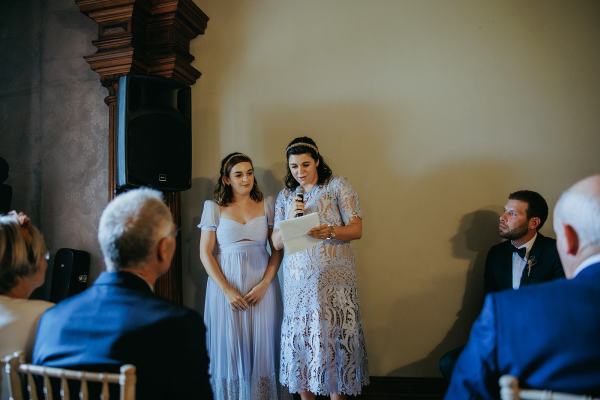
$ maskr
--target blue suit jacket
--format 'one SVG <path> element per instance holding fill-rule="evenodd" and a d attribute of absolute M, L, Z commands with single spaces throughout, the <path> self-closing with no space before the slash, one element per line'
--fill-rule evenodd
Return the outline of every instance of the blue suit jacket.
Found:
<path fill-rule="evenodd" d="M 499 399 L 498 378 L 504 374 L 510 374 L 519 378 L 521 386 L 573 393 L 600 395 L 600 262 L 586 268 L 572 280 L 559 280 L 523 288 L 517 291 L 508 291 L 496 293 L 487 296 L 482 312 L 472 328 L 470 339 L 456 365 L 446 399 Z"/>
<path fill-rule="evenodd" d="M 92 286 L 80 294 L 65 300 L 45 312 L 40 321 L 33 353 L 33 364 L 89 370 L 117 371 L 122 364 L 130 363 L 136 366 L 137 380 L 136 399 L 212 399 L 208 373 L 208 358 L 205 346 L 205 327 L 199 314 L 192 310 L 177 306 L 154 295 L 145 281 L 133 274 L 124 272 L 114 273 L 104 272 Z"/>

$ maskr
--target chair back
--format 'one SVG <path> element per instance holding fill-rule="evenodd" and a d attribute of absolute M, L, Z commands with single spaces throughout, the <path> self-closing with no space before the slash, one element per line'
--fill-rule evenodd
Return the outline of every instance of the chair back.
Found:
<path fill-rule="evenodd" d="M 77 398 L 81 400 L 90 400 L 88 386 L 89 381 L 101 384 L 100 400 L 110 400 L 109 385 L 119 385 L 119 400 L 135 400 L 136 371 L 135 366 L 129 364 L 121 366 L 120 373 L 89 372 L 67 369 L 40 366 L 24 363 L 22 353 L 16 353 L 4 358 L 5 370 L 9 383 L 9 391 L 11 400 L 37 400 L 41 399 L 54 400 L 53 381 L 59 385 L 59 398 L 63 400 L 70 400 L 71 398 L 69 382 L 79 382 L 79 392 Z M 35 376 L 40 377 L 44 393 L 38 394 Z M 21 377 L 25 377 L 25 382 L 22 381 Z"/>
<path fill-rule="evenodd" d="M 586 395 L 578 395 L 566 393 L 555 392 L 547 390 L 521 389 L 519 387 L 519 380 L 513 376 L 508 375 L 504 375 L 499 379 L 500 389 L 500 395 L 502 400 L 600 400 L 600 398 L 596 398 Z"/>

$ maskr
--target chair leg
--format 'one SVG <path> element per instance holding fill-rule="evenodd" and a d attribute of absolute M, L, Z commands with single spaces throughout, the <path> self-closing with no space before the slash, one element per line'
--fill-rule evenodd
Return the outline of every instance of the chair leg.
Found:
<path fill-rule="evenodd" d="M 517 379 L 513 376 L 507 375 L 503 375 L 499 380 L 500 388 L 500 392 L 501 400 L 520 400 L 519 389 L 519 384 Z"/>
<path fill-rule="evenodd" d="M 22 384 L 18 369 L 21 362 L 21 353 L 16 353 L 11 356 L 5 359 L 5 371 L 7 375 L 9 382 L 9 394 L 13 400 L 24 400 L 24 396 L 22 392 Z"/>

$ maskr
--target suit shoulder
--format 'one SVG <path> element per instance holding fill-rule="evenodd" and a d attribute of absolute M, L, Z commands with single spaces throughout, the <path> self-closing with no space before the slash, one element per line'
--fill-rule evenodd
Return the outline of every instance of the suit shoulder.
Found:
<path fill-rule="evenodd" d="M 186 346 L 190 343 L 199 340 L 203 343 L 206 330 L 202 317 L 199 312 L 188 308 L 171 304 L 170 309 L 162 312 L 161 324 L 167 328 L 169 332 L 177 332 L 180 339 L 179 346 Z"/>
<path fill-rule="evenodd" d="M 64 299 L 55 304 L 50 302 L 50 307 L 47 309 L 46 314 L 59 313 L 63 310 L 68 309 L 71 307 L 80 303 L 86 299 L 91 289 L 91 287 L 82 292 Z"/>
<path fill-rule="evenodd" d="M 510 250 L 510 244 L 508 240 L 507 240 L 500 242 L 490 247 L 488 254 L 489 255 L 495 254 L 508 251 Z"/>
<path fill-rule="evenodd" d="M 546 248 L 547 247 L 557 248 L 556 247 L 556 239 L 538 234 L 538 238 L 540 242 L 541 245 Z"/>
<path fill-rule="evenodd" d="M 200 313 L 197 311 L 187 307 L 183 306 L 177 306 L 179 313 L 181 317 L 186 319 L 202 321 L 202 317 Z"/>
<path fill-rule="evenodd" d="M 190 321 L 194 323 L 198 321 L 202 321 L 201 315 L 196 311 L 187 307 L 177 305 L 169 301 L 155 296 L 152 299 L 152 307 L 160 309 L 164 314 L 170 316 L 167 318 L 180 320 L 185 321 Z"/>
<path fill-rule="evenodd" d="M 556 241 L 554 238 L 546 237 L 547 236 L 542 236 L 537 238 L 534 244 L 534 248 L 538 248 L 535 252 L 540 254 L 548 260 L 553 260 L 556 262 L 560 263 L 558 251 Z"/>
<path fill-rule="evenodd" d="M 563 295 L 556 296 L 556 294 L 564 294 L 564 291 L 573 286 L 573 281 L 562 279 L 550 280 L 552 281 L 543 282 L 533 285 L 529 285 L 519 288 L 519 290 L 511 290 L 494 293 L 494 295 L 498 303 L 513 302 L 520 304 L 531 304 L 540 301 L 543 305 L 547 301 L 543 299 L 558 297 L 562 299 Z"/>

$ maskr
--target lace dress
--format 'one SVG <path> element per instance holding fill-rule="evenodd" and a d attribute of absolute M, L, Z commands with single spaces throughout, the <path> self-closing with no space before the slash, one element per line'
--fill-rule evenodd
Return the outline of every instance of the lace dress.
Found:
<path fill-rule="evenodd" d="M 281 314 L 281 298 L 278 281 L 274 279 L 264 296 L 258 304 L 244 311 L 236 311 L 231 308 L 227 299 L 217 284 L 209 277 L 207 284 L 204 318 L 207 329 L 207 348 L 210 359 L 209 371 L 211 376 L 211 383 L 216 400 L 271 400 L 286 397 L 287 393 L 277 382 L 277 374 L 279 362 L 279 341 Z M 215 257 L 228 281 L 236 286 L 242 295 L 249 292 L 262 278 L 268 262 L 267 241 L 268 227 L 272 226 L 273 212 L 272 199 L 266 199 L 265 204 L 265 215 L 255 218 L 244 224 L 220 216 L 219 206 L 213 201 L 205 201 L 200 224 L 198 226 L 203 231 L 211 230 L 216 232 L 216 240 Z"/>
<path fill-rule="evenodd" d="M 323 395 L 334 393 L 354 395 L 361 393 L 361 387 L 369 383 L 367 360 L 359 309 L 356 284 L 355 261 L 350 242 L 333 239 L 323 241 L 309 249 L 284 256 L 282 267 L 284 278 L 283 292 L 284 298 L 284 313 L 281 331 L 281 353 L 280 382 L 289 388 L 290 392 L 308 391 Z M 305 214 L 318 211 L 320 222 L 340 226 L 348 223 L 352 217 L 361 217 L 358 195 L 344 178 L 334 176 L 324 186 L 315 185 L 305 196 Z M 275 228 L 281 220 L 288 219 L 287 211 L 295 193 L 287 188 L 278 193 L 275 210 Z"/>

